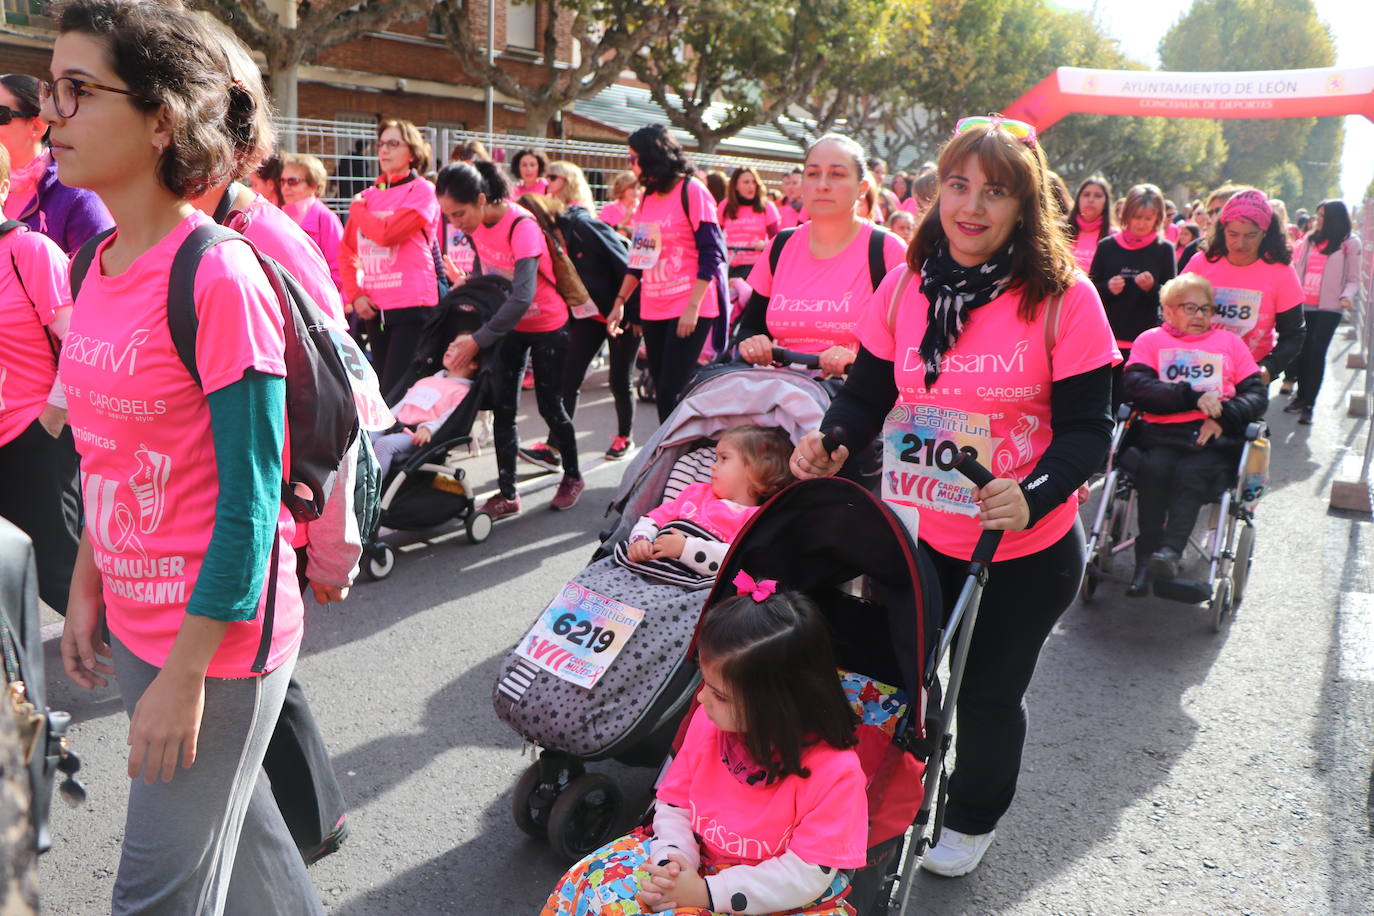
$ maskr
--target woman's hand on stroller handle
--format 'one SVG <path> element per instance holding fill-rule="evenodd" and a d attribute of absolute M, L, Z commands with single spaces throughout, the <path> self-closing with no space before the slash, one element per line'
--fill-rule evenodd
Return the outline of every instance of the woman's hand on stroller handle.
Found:
<path fill-rule="evenodd" d="M 1029 507 L 1018 481 L 1012 478 L 994 478 L 990 471 L 965 453 L 955 465 L 956 469 L 975 485 L 974 498 L 979 508 L 979 524 L 987 531 L 1023 530 L 1029 524 Z"/>
<path fill-rule="evenodd" d="M 808 479 L 832 476 L 840 470 L 849 455 L 849 449 L 841 443 L 842 431 L 837 428 L 829 434 L 814 430 L 804 435 L 795 448 L 790 461 L 790 467 L 794 476 L 800 479 Z"/>

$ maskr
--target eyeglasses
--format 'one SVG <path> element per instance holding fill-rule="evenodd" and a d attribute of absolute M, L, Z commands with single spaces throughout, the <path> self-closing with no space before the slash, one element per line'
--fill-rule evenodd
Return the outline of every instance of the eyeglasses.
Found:
<path fill-rule="evenodd" d="M 1207 209 L 1206 212 L 1209 218 L 1214 218 L 1222 211 L 1223 207 L 1217 206 L 1219 207 L 1211 208 Z"/>
<path fill-rule="evenodd" d="M 973 116 L 960 119 L 956 124 L 952 135 L 956 136 L 970 129 L 981 127 L 1001 128 L 1015 138 L 1030 146 L 1036 146 L 1037 131 L 1033 125 L 1019 120 L 1003 118 L 997 114 L 987 116 Z"/>
<path fill-rule="evenodd" d="M 294 176 L 287 177 L 282 177 L 279 182 L 284 185 L 293 187 L 304 184 L 310 184 L 309 180 L 305 178 Z"/>
<path fill-rule="evenodd" d="M 0 126 L 6 125 L 17 119 L 31 119 L 37 117 L 37 113 L 30 113 L 18 110 L 12 109 L 7 106 L 0 106 Z"/>
<path fill-rule="evenodd" d="M 404 140 L 389 139 L 387 140 L 377 140 L 377 148 L 381 150 L 395 151 L 408 145 Z"/>
<path fill-rule="evenodd" d="M 60 118 L 73 118 L 79 109 L 79 98 L 85 94 L 87 90 L 99 90 L 128 96 L 149 105 L 156 104 L 153 100 L 129 90 L 90 82 L 72 77 L 63 77 L 50 82 L 40 80 L 39 87 L 40 100 L 43 104 L 52 99 L 55 111 Z"/>
<path fill-rule="evenodd" d="M 1215 313 L 1216 309 L 1212 305 L 1204 303 L 1183 302 L 1170 305 L 1178 309 L 1188 316 L 1200 316 L 1209 317 Z"/>

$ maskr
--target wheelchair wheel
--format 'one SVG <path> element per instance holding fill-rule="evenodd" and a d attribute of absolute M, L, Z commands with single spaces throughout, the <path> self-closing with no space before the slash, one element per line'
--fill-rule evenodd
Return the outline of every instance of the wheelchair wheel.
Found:
<path fill-rule="evenodd" d="M 1211 624 L 1214 632 L 1220 633 L 1233 614 L 1232 591 L 1232 580 L 1228 577 L 1219 577 L 1213 586 L 1213 592 L 1209 607 L 1211 614 Z"/>
<path fill-rule="evenodd" d="M 1255 530 L 1252 524 L 1242 523 L 1235 550 L 1232 575 L 1233 583 L 1233 608 L 1238 609 L 1242 603 L 1252 565 L 1255 536 Z"/>
<path fill-rule="evenodd" d="M 576 861 L 597 849 L 609 840 L 618 822 L 623 795 L 617 784 L 606 775 L 598 773 L 585 773 L 572 781 L 553 804 L 548 821 L 548 839 L 553 850 L 559 855 L 571 861 Z"/>

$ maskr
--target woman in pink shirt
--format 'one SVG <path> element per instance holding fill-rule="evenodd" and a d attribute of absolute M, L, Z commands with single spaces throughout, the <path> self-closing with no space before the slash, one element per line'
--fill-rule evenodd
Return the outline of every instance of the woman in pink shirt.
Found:
<path fill-rule="evenodd" d="M 1081 270 L 1088 272 L 1100 241 L 1112 235 L 1116 229 L 1111 185 L 1104 176 L 1094 175 L 1084 180 L 1080 185 L 1067 222 L 1067 235 L 1070 240 L 1074 257 Z"/>
<path fill-rule="evenodd" d="M 102 686 L 115 673 L 129 718 L 128 812 L 112 907 L 113 913 L 323 912 L 300 857 L 270 794 L 254 789 L 300 644 L 302 609 L 290 541 L 295 526 L 281 499 L 285 442 L 285 365 L 281 305 L 250 246 L 235 240 L 211 247 L 198 262 L 194 287 L 197 381 L 187 370 L 168 332 L 167 297 L 172 260 L 193 232 L 212 223 L 189 200 L 242 169 L 236 139 L 259 130 L 270 114 L 234 76 L 221 49 L 234 39 L 176 3 L 141 0 L 77 0 L 62 7 L 42 112 L 63 180 L 98 193 L 117 223 L 115 232 L 82 250 L 90 258 L 59 363 L 82 463 L 85 521 L 60 649 L 67 674 L 82 687 Z"/>
<path fill-rule="evenodd" d="M 726 200 L 719 204 L 718 216 L 730 253 L 728 276 L 732 279 L 747 277 L 760 254 L 779 230 L 780 216 L 778 209 L 766 196 L 766 190 L 753 167 L 739 167 L 731 175 Z"/>
<path fill-rule="evenodd" d="M 715 331 L 717 349 L 723 349 L 728 311 L 725 301 L 724 240 L 717 219 L 717 206 L 706 186 L 692 177 L 684 152 L 663 125 L 651 125 L 635 131 L 629 138 L 631 170 L 637 173 L 645 194 L 635 217 L 628 270 L 608 322 L 608 333 L 615 335 L 624 319 L 624 304 L 642 281 L 639 322 L 642 328 L 660 421 L 667 418 L 697 367 L 707 336 Z"/>
<path fill-rule="evenodd" d="M 281 188 L 284 210 L 305 232 L 315 243 L 329 268 L 331 277 L 342 296 L 344 289 L 339 270 L 340 245 L 343 234 L 343 224 L 337 215 L 320 198 L 327 186 L 328 176 L 323 164 L 317 157 L 305 154 L 289 153 L 284 155 Z"/>
<path fill-rule="evenodd" d="M 1314 406 L 1323 381 L 1327 350 L 1343 314 L 1351 310 L 1360 286 L 1361 241 L 1354 235 L 1348 208 L 1341 199 L 1330 199 L 1319 204 L 1312 220 L 1312 231 L 1299 242 L 1294 257 L 1304 294 L 1304 319 L 1307 329 L 1301 354 L 1295 364 L 1297 372 L 1297 390 L 1291 402 L 1284 408 L 1285 412 L 1299 413 L 1299 424 L 1311 424 Z M 1286 374 L 1291 378 L 1295 368 L 1291 365 Z"/>
<path fill-rule="evenodd" d="M 379 127 L 377 151 L 381 174 L 374 185 L 353 197 L 340 249 L 339 265 L 346 300 L 363 323 L 383 393 L 392 395 L 411 364 L 428 311 L 438 303 L 435 230 L 440 220 L 434 186 L 422 176 L 429 167 L 429 149 L 416 127 L 410 121 L 386 120 Z"/>
<path fill-rule="evenodd" d="M 908 252 L 907 265 L 889 273 L 858 323 L 859 353 L 821 428 L 844 427 L 848 445 L 827 454 L 819 430 L 803 437 L 791 461 L 799 478 L 835 474 L 850 452 L 882 435 L 884 500 L 920 511 L 919 538 L 929 551 L 951 610 L 976 542 L 984 529 L 1005 531 L 991 569 L 959 702 L 956 768 L 950 780 L 945 832 L 922 866 L 945 876 L 960 876 L 977 867 L 1015 793 L 1026 728 L 1024 699 L 1041 647 L 1076 593 L 1086 561 L 1076 491 L 1104 461 L 1111 436 L 1111 367 L 1120 359 L 1098 293 L 1076 265 L 1049 188 L 1046 162 L 1031 125 L 999 118 L 963 118 L 939 158 L 940 193 Z M 961 451 L 975 456 L 996 478 L 981 488 L 967 483 L 952 464 Z"/>
<path fill-rule="evenodd" d="M 40 598 L 59 613 L 65 613 L 72 567 L 76 557 L 80 519 L 78 459 L 67 417 L 64 389 L 57 377 L 57 352 L 69 326 L 71 305 L 67 274 L 68 259 L 54 241 L 18 222 L 0 219 L 0 326 L 5 327 L 5 346 L 0 349 L 0 482 L 0 516 L 14 523 L 34 541 Z M 0 207 L 5 203 L 9 177 L 9 155 L 0 145 Z"/>
<path fill-rule="evenodd" d="M 621 234 L 628 238 L 631 233 L 632 220 L 639 203 L 640 193 L 638 178 L 635 173 L 628 170 L 617 174 L 610 188 L 611 201 L 601 208 L 599 218 L 613 227 Z"/>
<path fill-rule="evenodd" d="M 1208 278 L 1216 291 L 1217 310 L 1212 322 L 1241 336 L 1262 370 L 1266 384 L 1282 372 L 1300 355 L 1306 331 L 1301 307 L 1304 299 L 1302 284 L 1292 264 L 1292 251 L 1285 231 L 1262 191 L 1251 188 L 1238 191 L 1228 199 L 1210 228 L 1204 243 L 1184 268 L 1184 273 L 1198 273 Z"/>
<path fill-rule="evenodd" d="M 546 194 L 549 182 L 546 177 L 548 162 L 547 157 L 542 152 L 532 149 L 521 149 L 514 154 L 511 161 L 511 168 L 517 180 L 511 192 L 511 199 L 515 200 L 527 193 Z"/>

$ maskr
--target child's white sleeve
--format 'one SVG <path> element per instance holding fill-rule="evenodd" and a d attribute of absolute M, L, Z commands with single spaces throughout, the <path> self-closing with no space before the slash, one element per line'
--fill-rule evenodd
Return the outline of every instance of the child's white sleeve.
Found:
<path fill-rule="evenodd" d="M 357 577 L 362 551 L 362 542 L 355 511 L 355 491 L 360 443 L 355 441 L 342 458 L 334 486 L 319 518 L 310 523 L 310 537 L 307 547 L 307 572 L 309 580 L 323 585 L 349 587 Z"/>
<path fill-rule="evenodd" d="M 657 865 L 666 862 L 669 848 L 676 850 L 687 860 L 693 869 L 700 868 L 700 850 L 691 826 L 690 814 L 684 809 L 657 800 L 653 824 L 654 836 L 651 842 L 649 860 Z"/>
<path fill-rule="evenodd" d="M 635 525 L 632 530 L 629 537 L 629 543 L 642 538 L 652 540 L 657 536 L 659 529 L 653 519 L 648 516 L 642 516 Z"/>
<path fill-rule="evenodd" d="M 807 863 L 790 850 L 753 866 L 736 866 L 705 878 L 711 898 L 710 911 L 719 913 L 762 914 L 793 911 L 817 900 L 834 880 L 836 869 Z"/>
<path fill-rule="evenodd" d="M 689 536 L 685 538 L 684 550 L 679 560 L 703 577 L 714 577 L 718 572 L 730 547 L 730 543 L 708 540 Z"/>

